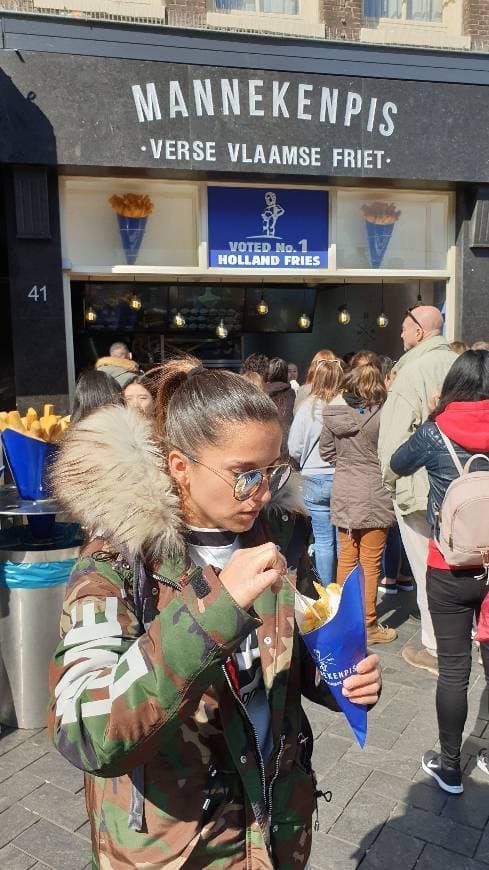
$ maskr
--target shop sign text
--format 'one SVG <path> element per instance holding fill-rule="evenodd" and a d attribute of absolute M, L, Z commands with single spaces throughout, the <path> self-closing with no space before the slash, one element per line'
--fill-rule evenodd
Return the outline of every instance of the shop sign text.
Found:
<path fill-rule="evenodd" d="M 301 189 L 210 186 L 208 190 L 208 233 L 209 263 L 211 267 L 238 269 L 242 268 L 314 269 L 325 269 L 328 264 L 328 195 L 325 191 Z"/>
<path fill-rule="evenodd" d="M 334 87 L 307 82 L 259 78 L 247 79 L 222 77 L 217 79 L 195 77 L 185 84 L 175 78 L 158 87 L 155 82 L 132 84 L 131 90 L 138 123 L 148 125 L 149 133 L 160 122 L 172 128 L 176 122 L 185 121 L 194 129 L 199 121 L 236 119 L 234 126 L 255 118 L 263 119 L 263 141 L 237 141 L 233 139 L 201 138 L 166 138 L 153 135 L 140 148 L 154 160 L 175 165 L 218 164 L 224 159 L 228 165 L 250 168 L 273 167 L 322 168 L 326 171 L 365 170 L 378 171 L 391 162 L 383 147 L 349 148 L 329 141 L 332 132 L 352 132 L 360 143 L 366 136 L 375 137 L 375 143 L 389 140 L 395 132 L 398 108 L 394 101 L 371 95 L 367 97 L 350 88 Z M 286 140 L 281 133 L 280 141 L 275 141 L 272 124 L 279 121 L 285 126 L 311 123 L 324 131 L 324 141 L 314 145 Z"/>

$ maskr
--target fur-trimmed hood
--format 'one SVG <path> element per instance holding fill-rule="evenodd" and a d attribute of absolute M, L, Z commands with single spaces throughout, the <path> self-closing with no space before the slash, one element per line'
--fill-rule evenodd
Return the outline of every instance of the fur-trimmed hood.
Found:
<path fill-rule="evenodd" d="M 165 470 L 161 454 L 154 441 L 150 422 L 132 408 L 112 406 L 99 409 L 77 424 L 67 435 L 61 446 L 52 473 L 52 478 L 55 497 L 70 516 L 88 530 L 90 535 L 102 537 L 119 551 L 132 555 L 141 553 L 148 557 L 157 559 L 184 553 L 185 547 L 178 495 L 173 492 L 171 479 Z M 289 481 L 267 508 L 268 511 L 307 513 L 302 499 L 302 483 L 300 475 L 292 474 Z"/>

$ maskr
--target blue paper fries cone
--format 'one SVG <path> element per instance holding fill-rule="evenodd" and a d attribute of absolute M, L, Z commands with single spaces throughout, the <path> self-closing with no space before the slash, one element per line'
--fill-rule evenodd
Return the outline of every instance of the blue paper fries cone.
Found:
<path fill-rule="evenodd" d="M 366 220 L 367 236 L 370 260 L 372 268 L 380 268 L 382 262 L 391 238 L 393 231 L 394 223 L 386 224 L 376 224 Z"/>
<path fill-rule="evenodd" d="M 147 217 L 127 217 L 117 214 L 120 236 L 127 264 L 132 265 L 136 263 L 141 244 L 144 236 L 147 221 Z"/>
<path fill-rule="evenodd" d="M 342 695 L 343 681 L 356 673 L 355 667 L 366 655 L 366 636 L 363 588 L 363 572 L 359 564 L 355 569 L 350 573 L 343 586 L 339 609 L 332 620 L 319 628 L 301 636 L 321 675 L 347 719 L 361 747 L 365 744 L 367 733 L 367 712 L 365 706 L 354 704 Z"/>
<path fill-rule="evenodd" d="M 56 452 L 56 445 L 46 443 L 40 440 L 33 438 L 11 429 L 5 429 L 1 436 L 5 453 L 20 496 L 25 499 L 38 500 L 48 498 L 49 494 L 46 480 L 48 467 Z"/>

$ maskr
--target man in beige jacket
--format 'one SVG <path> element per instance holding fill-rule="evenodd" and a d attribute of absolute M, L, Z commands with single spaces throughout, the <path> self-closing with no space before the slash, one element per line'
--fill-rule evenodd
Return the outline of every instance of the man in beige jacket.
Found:
<path fill-rule="evenodd" d="M 132 354 L 129 350 L 128 346 L 123 342 L 118 341 L 113 343 L 110 347 L 109 356 L 99 358 L 94 367 L 99 371 L 103 371 L 105 374 L 114 378 L 121 387 L 123 389 L 137 377 L 141 372 L 138 364 L 132 358 Z"/>
<path fill-rule="evenodd" d="M 423 305 L 407 311 L 402 326 L 401 336 L 405 352 L 393 370 L 394 378 L 382 411 L 379 440 L 379 455 L 384 483 L 394 497 L 394 507 L 402 539 L 417 585 L 417 599 L 421 617 L 422 641 L 423 647 L 419 650 L 407 645 L 402 652 L 403 658 L 410 664 L 437 674 L 436 643 L 426 595 L 426 569 L 428 546 L 431 528 L 426 519 L 426 512 L 429 487 L 426 470 L 422 469 L 409 477 L 399 478 L 390 469 L 390 459 L 397 448 L 406 441 L 429 416 L 434 396 L 439 393 L 446 375 L 456 358 L 442 334 L 443 322 L 441 312 L 436 307 Z"/>

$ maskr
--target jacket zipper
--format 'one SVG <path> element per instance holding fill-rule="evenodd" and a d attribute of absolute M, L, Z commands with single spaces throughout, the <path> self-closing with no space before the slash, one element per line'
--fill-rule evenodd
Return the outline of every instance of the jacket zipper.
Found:
<path fill-rule="evenodd" d="M 152 571 L 150 577 L 163 585 L 168 586 L 176 591 L 182 591 L 182 586 L 175 581 L 153 572 Z"/>
<path fill-rule="evenodd" d="M 268 810 L 270 822 L 271 822 L 272 810 L 272 793 L 275 782 L 278 776 L 280 765 L 281 758 L 283 754 L 284 750 L 285 740 L 285 735 L 281 735 L 280 740 L 280 748 L 276 759 L 273 776 L 270 782 L 268 793 Z"/>
<path fill-rule="evenodd" d="M 246 718 L 249 724 L 254 737 L 256 751 L 259 761 L 260 777 L 261 775 L 262 792 L 265 809 L 267 809 L 266 780 L 265 775 L 265 771 L 263 759 L 259 745 L 256 731 L 252 721 L 251 720 L 241 699 L 237 693 L 227 672 L 225 665 L 221 665 L 227 682 L 235 699 L 238 703 L 243 711 Z"/>

